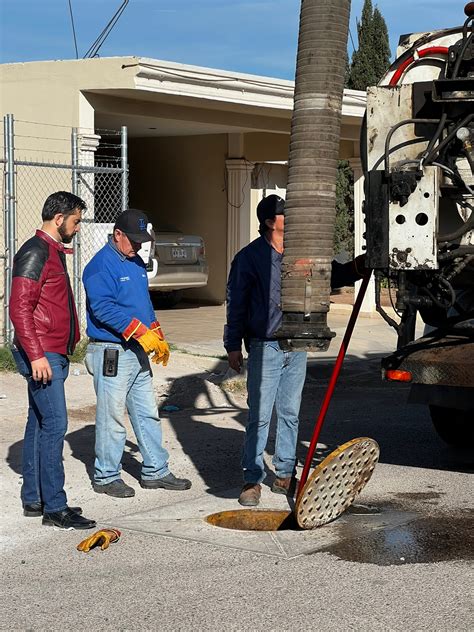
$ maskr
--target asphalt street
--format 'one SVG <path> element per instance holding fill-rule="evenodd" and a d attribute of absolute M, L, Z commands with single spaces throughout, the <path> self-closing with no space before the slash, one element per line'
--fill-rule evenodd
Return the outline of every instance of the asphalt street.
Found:
<path fill-rule="evenodd" d="M 470 630 L 474 624 L 472 608 L 473 556 L 472 449 L 455 450 L 443 444 L 433 430 L 425 407 L 407 405 L 408 387 L 380 382 L 379 358 L 393 347 L 393 335 L 379 319 L 360 319 L 318 446 L 314 467 L 335 447 L 355 437 L 372 437 L 380 445 L 380 461 L 352 511 L 322 528 L 304 532 L 294 528 L 273 532 L 238 531 L 209 525 L 205 519 L 211 513 L 240 509 L 236 499 L 241 484 L 240 452 L 246 415 L 245 391 L 241 380 L 220 384 L 228 375 L 221 345 L 222 309 L 196 306 L 160 313 L 161 323 L 175 347 L 169 366 L 155 371 L 154 381 L 173 472 L 193 479 L 193 488 L 185 493 L 141 489 L 138 484 L 140 458 L 133 433 L 129 433 L 123 464 L 123 479 L 137 489 L 135 498 L 118 500 L 93 493 L 90 482 L 93 462 L 94 396 L 91 379 L 81 365 L 73 365 L 67 385 L 70 419 L 65 448 L 66 487 L 70 504 L 83 506 L 85 516 L 95 518 L 100 526 L 115 526 L 122 530 L 122 539 L 105 551 L 78 552 L 75 547 L 87 533 L 43 527 L 40 519 L 22 517 L 19 495 L 21 480 L 21 451 L 27 394 L 20 376 L 2 374 L 0 391 L 2 480 L 2 630 L 88 629 L 93 630 L 205 630 L 223 628 L 234 630 Z M 337 340 L 328 353 L 310 357 L 301 413 L 298 458 L 301 467 L 337 348 Z M 262 508 L 291 510 L 291 502 L 270 492 L 273 431 L 266 456 L 269 473 L 263 489 Z M 329 317 L 340 339 L 348 315 L 342 311 Z"/>

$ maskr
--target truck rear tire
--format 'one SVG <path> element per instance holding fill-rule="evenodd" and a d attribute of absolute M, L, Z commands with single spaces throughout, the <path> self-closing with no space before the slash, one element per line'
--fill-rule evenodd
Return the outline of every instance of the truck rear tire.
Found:
<path fill-rule="evenodd" d="M 474 410 L 461 410 L 433 405 L 429 406 L 432 421 L 436 431 L 443 441 L 452 446 L 459 447 L 470 447 L 474 445 Z"/>

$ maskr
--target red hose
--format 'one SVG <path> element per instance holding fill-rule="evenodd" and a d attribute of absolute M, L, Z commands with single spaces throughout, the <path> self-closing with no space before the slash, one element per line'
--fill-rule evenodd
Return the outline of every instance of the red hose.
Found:
<path fill-rule="evenodd" d="M 399 80 L 405 71 L 415 60 L 415 55 L 412 55 L 403 62 L 397 69 L 393 75 L 389 83 L 389 87 L 395 87 L 398 83 Z M 430 47 L 416 51 L 417 54 L 420 58 L 428 56 L 437 55 L 448 55 L 448 48 L 441 46 L 433 46 L 435 47 Z"/>
<path fill-rule="evenodd" d="M 369 272 L 363 279 L 344 335 L 325 395 L 316 423 L 304 465 L 297 491 L 297 497 L 300 495 L 307 480 L 312 460 L 318 441 L 319 437 L 325 418 L 345 356 L 353 331 L 370 278 L 372 272 Z"/>

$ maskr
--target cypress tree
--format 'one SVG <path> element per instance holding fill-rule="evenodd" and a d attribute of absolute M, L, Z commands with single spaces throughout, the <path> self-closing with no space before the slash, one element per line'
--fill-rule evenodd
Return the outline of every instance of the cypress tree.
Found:
<path fill-rule="evenodd" d="M 391 53 L 389 43 L 388 31 L 386 23 L 378 7 L 375 7 L 372 22 L 372 31 L 374 58 L 373 57 L 376 83 L 383 77 L 390 65 Z"/>
<path fill-rule="evenodd" d="M 390 53 L 388 33 L 385 21 L 381 13 L 377 7 L 373 8 L 372 0 L 365 0 L 363 7 L 360 21 L 357 19 L 358 50 L 354 51 L 350 65 L 346 74 L 346 87 L 353 89 L 366 91 L 367 87 L 378 83 L 390 65 Z M 339 161 L 338 167 L 336 191 L 337 198 L 336 205 L 336 219 L 334 244 L 335 254 L 345 250 L 353 255 L 353 235 L 354 221 L 353 198 L 353 181 L 352 172 L 347 161 Z"/>
<path fill-rule="evenodd" d="M 347 87 L 365 91 L 368 86 L 376 85 L 390 65 L 390 51 L 387 27 L 384 18 L 377 7 L 373 8 L 372 0 L 364 0 L 363 8 L 360 21 L 357 19 L 358 49 L 353 52 Z"/>

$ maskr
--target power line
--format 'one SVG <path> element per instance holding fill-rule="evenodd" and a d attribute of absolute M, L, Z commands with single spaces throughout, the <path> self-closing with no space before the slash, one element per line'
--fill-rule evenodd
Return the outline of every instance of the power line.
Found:
<path fill-rule="evenodd" d="M 72 29 L 74 42 L 76 55 L 76 59 L 78 59 L 79 58 L 78 53 L 77 41 L 76 36 L 74 20 L 71 2 L 71 0 L 68 0 L 71 22 Z"/>
<path fill-rule="evenodd" d="M 353 51 L 357 50 L 356 49 L 353 38 L 352 33 L 350 27 L 349 28 L 349 33 L 351 42 L 353 47 Z"/>
<path fill-rule="evenodd" d="M 101 47 L 121 16 L 127 5 L 130 0 L 123 0 L 123 1 L 119 8 L 108 23 L 88 50 L 85 54 L 83 58 L 92 58 L 98 56 L 98 53 Z"/>

